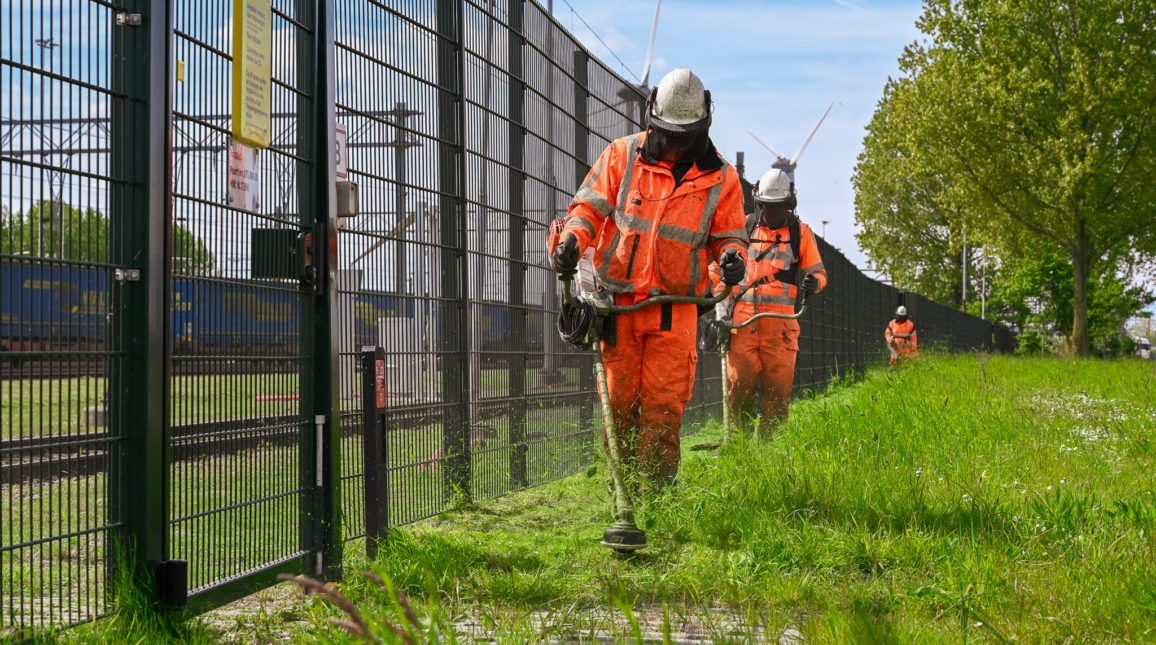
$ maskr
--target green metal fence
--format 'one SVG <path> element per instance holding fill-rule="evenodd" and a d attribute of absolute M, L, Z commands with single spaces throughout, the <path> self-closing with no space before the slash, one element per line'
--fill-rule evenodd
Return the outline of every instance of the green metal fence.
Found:
<path fill-rule="evenodd" d="M 598 446 L 591 355 L 568 348 L 554 332 L 561 291 L 543 256 L 546 225 L 562 213 L 592 161 L 610 141 L 638 130 L 642 93 L 593 56 L 532 0 L 271 0 L 270 146 L 260 151 L 258 204 L 231 202 L 227 182 L 232 144 L 235 0 L 11 0 L 3 8 L 0 257 L 0 422 L 0 639 L 96 619 L 108 612 L 119 555 L 169 603 L 197 612 L 243 596 L 289 572 L 338 579 L 346 541 L 364 533 L 361 347 L 381 346 L 389 400 L 384 414 L 391 483 L 389 526 L 440 513 L 459 496 L 492 497 L 573 473 L 593 459 Z M 905 298 L 924 343 L 1005 349 L 1004 331 L 971 318 L 868 279 L 821 241 L 831 285 L 804 321 L 797 388 L 812 388 L 883 357 L 882 331 L 895 305 Z M 720 389 L 717 361 L 702 360 L 685 431 L 717 410 Z M 338 172 L 359 186 L 359 215 L 338 218 Z"/>

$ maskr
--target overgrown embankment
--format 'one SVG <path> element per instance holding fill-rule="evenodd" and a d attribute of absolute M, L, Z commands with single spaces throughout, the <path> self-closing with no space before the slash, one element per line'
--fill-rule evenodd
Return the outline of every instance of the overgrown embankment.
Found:
<path fill-rule="evenodd" d="M 402 611 L 356 572 L 368 568 L 392 580 L 426 611 L 433 610 L 444 640 L 455 621 L 511 641 L 534 641 L 600 632 L 635 634 L 621 607 L 664 616 L 667 624 L 698 623 L 705 638 L 774 636 L 790 625 L 810 643 L 987 641 L 1054 642 L 1145 642 L 1156 638 L 1156 410 L 1151 401 L 1154 369 L 1147 363 L 961 356 L 931 357 L 899 371 L 873 371 L 857 384 L 837 384 L 827 395 L 793 404 L 790 423 L 769 443 L 750 441 L 721 455 L 686 451 L 679 485 L 660 497 L 644 500 L 638 513 L 653 546 L 639 558 L 619 558 L 597 544 L 610 518 L 603 469 L 400 529 L 377 562 L 365 563 L 360 544 L 351 544 L 344 593 L 354 600 L 386 639 L 397 638 L 377 620 L 403 624 Z M 296 637 L 343 640 L 341 630 L 324 622 L 338 611 L 314 600 L 292 629 Z M 717 428 L 709 428 L 687 444 L 717 437 Z"/>

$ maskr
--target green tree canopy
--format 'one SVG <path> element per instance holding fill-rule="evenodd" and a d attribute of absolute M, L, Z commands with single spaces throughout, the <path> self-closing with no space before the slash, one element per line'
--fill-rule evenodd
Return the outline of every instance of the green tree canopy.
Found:
<path fill-rule="evenodd" d="M 870 258 L 875 269 L 886 273 L 897 287 L 917 292 L 941 303 L 962 307 L 962 271 L 964 247 L 960 220 L 957 211 L 943 201 L 949 179 L 920 167 L 914 159 L 901 123 L 894 116 L 895 95 L 904 92 L 910 81 L 888 83 L 877 111 L 868 127 L 868 133 L 852 180 L 856 190 L 856 220 L 861 230 L 856 236 L 860 246 Z M 972 246 L 968 258 L 973 264 L 977 254 Z M 973 283 L 974 275 L 969 275 L 969 283 Z"/>
<path fill-rule="evenodd" d="M 102 213 L 93 208 L 81 209 L 62 202 L 38 201 L 25 211 L 12 214 L 0 219 L 0 254 L 63 259 L 85 262 L 106 263 L 108 255 L 108 221 Z M 208 273 L 214 269 L 216 260 L 204 241 L 179 224 L 174 224 L 172 230 L 174 273 Z"/>
<path fill-rule="evenodd" d="M 910 178 L 937 178 L 932 201 L 968 230 L 970 238 L 1010 259 L 1018 255 L 1026 239 L 1039 241 L 1071 263 L 1073 279 L 1071 338 L 1076 352 L 1089 353 L 1089 290 L 1100 264 L 1128 250 L 1141 260 L 1151 258 L 1156 246 L 1156 48 L 1156 4 L 1122 0 L 1068 3 L 1051 0 L 930 0 L 919 24 L 929 42 L 909 45 L 899 63 L 907 78 L 892 82 L 877 119 L 886 111 L 887 129 L 899 141 L 889 146 L 910 157 L 897 167 Z M 878 158 L 884 153 L 866 149 L 860 163 Z M 878 216 L 864 210 L 860 216 L 865 228 Z M 881 184 L 881 179 L 859 184 L 860 191 Z"/>

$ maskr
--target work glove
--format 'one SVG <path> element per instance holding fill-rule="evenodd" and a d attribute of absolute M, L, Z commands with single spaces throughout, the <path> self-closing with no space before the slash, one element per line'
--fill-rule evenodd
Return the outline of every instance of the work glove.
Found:
<path fill-rule="evenodd" d="M 815 293 L 818 289 L 819 283 L 818 277 L 811 273 L 807 273 L 802 282 L 802 288 L 804 293 L 811 294 Z"/>
<path fill-rule="evenodd" d="M 577 266 L 580 255 L 579 255 L 576 236 L 572 233 L 568 233 L 563 243 L 558 245 L 554 250 L 552 258 L 555 270 L 561 277 L 569 277 L 577 274 Z"/>
<path fill-rule="evenodd" d="M 745 258 L 737 253 L 737 249 L 733 248 L 728 249 L 719 263 L 719 267 L 722 273 L 723 281 L 726 285 L 731 286 L 739 284 L 745 276 L 746 270 L 746 265 Z"/>

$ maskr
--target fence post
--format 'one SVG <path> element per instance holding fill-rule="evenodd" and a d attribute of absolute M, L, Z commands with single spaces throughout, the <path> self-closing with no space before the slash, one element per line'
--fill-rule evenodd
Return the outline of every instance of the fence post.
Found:
<path fill-rule="evenodd" d="M 384 422 L 381 408 L 384 407 L 384 383 L 379 390 L 379 381 L 384 379 L 385 352 L 381 346 L 361 347 L 360 371 L 362 379 L 362 412 L 364 509 L 367 557 L 372 560 L 376 557 L 378 542 L 386 538 L 389 524 L 389 445 L 388 428 Z"/>
<path fill-rule="evenodd" d="M 469 353 L 466 225 L 466 156 L 464 86 L 463 0 L 436 0 L 437 51 L 439 183 L 441 267 L 440 331 L 442 359 L 442 377 L 446 406 L 443 413 L 443 440 L 442 453 L 445 459 L 444 478 L 447 493 L 468 498 L 470 494 L 471 467 L 469 449 L 469 390 L 468 377 Z"/>
<path fill-rule="evenodd" d="M 575 191 L 582 185 L 589 170 L 589 133 L 588 110 L 589 84 L 589 54 L 580 48 L 574 51 L 573 60 L 574 92 L 574 113 L 576 121 L 574 131 L 575 176 L 573 187 Z M 595 404 L 598 396 L 596 392 L 581 402 L 579 423 L 582 429 L 592 429 L 595 425 Z M 582 368 L 580 372 L 580 388 L 587 392 L 595 391 L 593 354 L 585 354 L 582 359 Z"/>
<path fill-rule="evenodd" d="M 118 267 L 109 277 L 109 434 L 109 523 L 119 524 L 120 545 L 108 544 L 110 573 L 114 574 L 117 546 L 132 560 L 137 577 L 143 581 L 168 557 L 168 435 L 169 377 L 168 312 L 171 205 L 171 124 L 170 57 L 171 10 L 169 0 L 129 0 L 122 11 L 142 14 L 140 26 L 120 25 L 112 27 L 112 84 L 113 94 L 110 127 L 111 151 L 109 224 L 110 263 Z"/>
<path fill-rule="evenodd" d="M 525 84 L 523 80 L 524 14 L 524 0 L 508 0 L 508 58 L 510 139 L 509 144 L 509 209 L 510 213 L 509 248 L 512 263 L 507 288 L 507 298 L 510 324 L 509 339 L 511 352 L 508 356 L 510 411 L 509 443 L 511 447 L 509 467 L 511 487 L 516 489 L 528 486 L 527 467 L 528 446 L 524 443 L 527 408 L 525 385 L 526 367 L 526 315 L 524 292 L 525 277 L 528 266 L 525 261 L 525 220 L 524 205 L 526 176 L 524 166 L 525 150 L 524 146 L 525 134 L 524 116 Z"/>
<path fill-rule="evenodd" d="M 308 464 L 302 462 L 302 470 L 313 473 L 312 547 L 316 560 L 305 567 L 324 580 L 341 580 L 343 547 L 341 511 L 341 413 L 339 378 L 340 327 L 338 297 L 338 239 L 336 210 L 335 123 L 335 5 L 327 0 L 311 0 L 311 12 L 314 20 L 313 47 L 302 48 L 313 57 L 297 68 L 311 77 L 313 101 L 299 101 L 299 119 L 307 123 L 311 132 L 302 132 L 302 144 L 309 147 L 302 156 L 315 162 L 300 174 L 311 175 L 311 185 L 304 186 L 301 214 L 303 228 L 311 229 L 315 276 L 312 291 L 303 297 L 302 337 L 310 341 L 312 362 L 303 364 L 302 391 L 311 400 L 303 401 L 302 410 L 312 425 L 310 448 L 301 454 L 313 457 Z"/>

